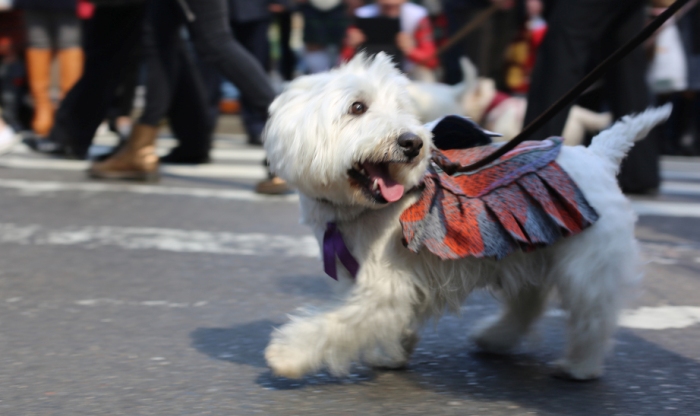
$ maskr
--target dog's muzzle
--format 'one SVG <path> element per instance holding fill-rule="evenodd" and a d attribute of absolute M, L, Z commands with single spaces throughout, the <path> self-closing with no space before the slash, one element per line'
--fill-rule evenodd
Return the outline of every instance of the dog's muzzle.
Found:
<path fill-rule="evenodd" d="M 413 133 L 407 132 L 402 134 L 397 138 L 397 142 L 404 155 L 410 160 L 418 156 L 423 145 L 423 140 L 417 135 Z"/>

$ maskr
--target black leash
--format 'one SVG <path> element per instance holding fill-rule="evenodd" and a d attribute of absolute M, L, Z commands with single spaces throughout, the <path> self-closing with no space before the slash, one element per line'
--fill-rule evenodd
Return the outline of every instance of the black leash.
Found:
<path fill-rule="evenodd" d="M 491 163 L 527 139 L 531 134 L 539 129 L 560 111 L 569 105 L 582 93 L 595 82 L 612 66 L 649 38 L 655 31 L 690 0 L 677 0 L 653 20 L 636 36 L 613 53 L 604 61 L 597 66 L 585 77 L 562 97 L 528 125 L 514 138 L 483 159 L 459 169 L 458 172 L 468 172 L 476 170 Z"/>

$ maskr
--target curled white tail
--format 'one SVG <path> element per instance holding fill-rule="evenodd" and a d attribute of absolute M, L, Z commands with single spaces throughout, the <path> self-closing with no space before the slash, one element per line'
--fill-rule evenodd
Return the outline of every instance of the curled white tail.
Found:
<path fill-rule="evenodd" d="M 610 128 L 602 132 L 593 138 L 592 143 L 588 148 L 604 159 L 609 160 L 617 171 L 622 160 L 632 147 L 635 141 L 643 139 L 653 127 L 666 120 L 670 116 L 672 108 L 672 104 L 667 104 L 661 107 L 650 108 L 643 112 L 636 115 L 629 115 L 624 117 Z"/>

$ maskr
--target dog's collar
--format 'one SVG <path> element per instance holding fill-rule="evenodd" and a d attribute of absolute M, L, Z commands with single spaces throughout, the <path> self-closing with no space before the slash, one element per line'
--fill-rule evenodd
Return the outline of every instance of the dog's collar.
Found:
<path fill-rule="evenodd" d="M 323 238 L 323 258 L 324 270 L 326 274 L 335 280 L 338 280 L 337 274 L 336 257 L 345 268 L 346 268 L 353 278 L 356 278 L 359 268 L 359 264 L 348 248 L 335 221 L 327 222 Z M 342 206 L 325 199 L 314 199 L 318 202 L 336 207 Z M 417 186 L 408 190 L 406 194 L 421 190 L 423 186 Z"/>
<path fill-rule="evenodd" d="M 326 228 L 323 239 L 323 255 L 324 269 L 325 273 L 335 280 L 338 280 L 336 264 L 336 257 L 342 264 L 355 279 L 359 270 L 359 264 L 353 256 L 346 245 L 340 232 L 335 222 L 328 222 Z"/>
<path fill-rule="evenodd" d="M 490 113 L 499 105 L 507 99 L 511 97 L 507 94 L 498 90 L 487 107 L 484 111 L 481 118 L 483 123 Z"/>

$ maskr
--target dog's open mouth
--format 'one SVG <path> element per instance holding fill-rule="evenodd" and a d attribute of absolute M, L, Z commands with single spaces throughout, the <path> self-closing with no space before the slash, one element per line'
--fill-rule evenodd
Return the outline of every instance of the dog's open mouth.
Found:
<path fill-rule="evenodd" d="M 350 177 L 363 191 L 366 194 L 377 203 L 388 203 L 398 201 L 404 195 L 404 186 L 392 178 L 388 168 L 392 162 L 364 162 L 357 164 L 347 172 Z"/>

